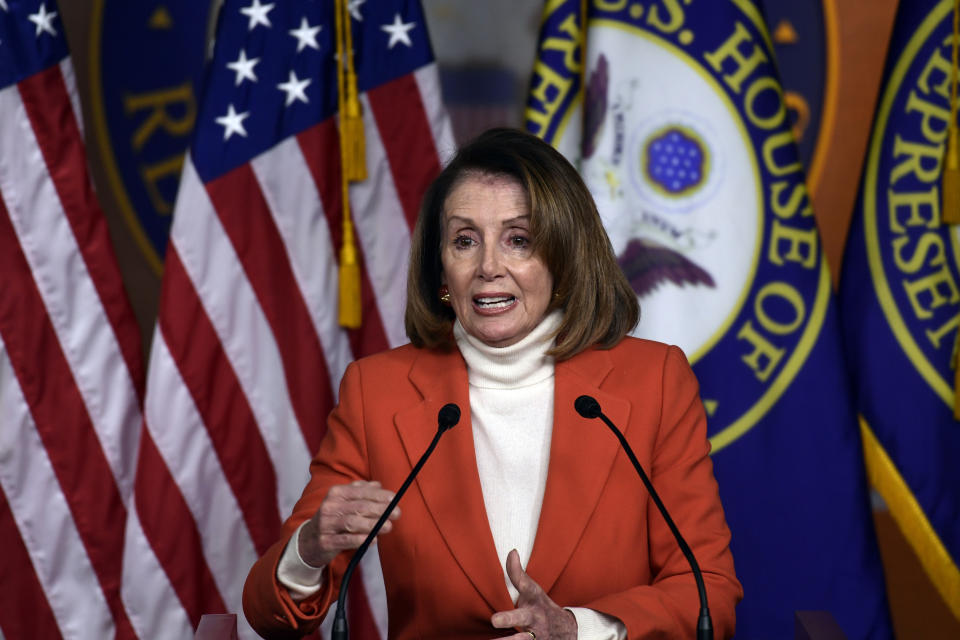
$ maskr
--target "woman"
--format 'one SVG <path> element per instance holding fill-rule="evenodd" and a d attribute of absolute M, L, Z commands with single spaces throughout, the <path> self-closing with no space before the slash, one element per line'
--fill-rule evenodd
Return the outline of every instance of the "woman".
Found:
<path fill-rule="evenodd" d="M 637 299 L 620 271 L 589 192 L 572 166 L 545 142 L 515 130 L 488 131 L 462 149 L 429 188 L 413 237 L 405 325 L 412 344 L 352 363 L 346 371 L 323 444 L 311 466 L 311 480 L 283 528 L 283 537 L 253 566 L 244 589 L 244 608 L 251 625 L 265 637 L 292 637 L 315 629 L 335 596 L 351 550 L 359 546 L 399 486 L 435 434 L 438 408 L 452 401 L 464 411 L 460 423 L 446 434 L 378 538 L 388 600 L 389 638 L 491 638 L 536 639 L 692 637 L 699 606 L 691 569 L 615 438 L 599 422 L 582 419 L 573 409 L 576 397 L 591 394 L 625 434 L 697 558 L 703 572 L 717 639 L 733 635 L 735 603 L 742 597 L 728 545 L 730 538 L 712 472 L 704 413 L 692 371 L 678 348 L 624 336 L 638 323 Z"/>

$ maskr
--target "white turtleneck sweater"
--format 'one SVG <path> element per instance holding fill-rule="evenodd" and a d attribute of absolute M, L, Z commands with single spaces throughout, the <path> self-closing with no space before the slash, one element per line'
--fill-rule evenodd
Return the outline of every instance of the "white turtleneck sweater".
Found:
<path fill-rule="evenodd" d="M 469 335 L 458 321 L 454 326 L 454 335 L 467 366 L 473 439 L 487 518 L 509 593 L 515 604 L 519 593 L 506 575 L 505 564 L 508 553 L 516 548 L 522 565 L 526 566 L 532 551 L 546 484 L 552 432 L 554 399 L 554 359 L 546 354 L 554 342 L 554 333 L 561 321 L 561 313 L 557 311 L 549 315 L 529 334 L 520 341 L 507 347 L 492 347 Z M 278 566 L 278 579 L 297 601 L 319 590 L 323 570 L 306 565 L 297 552 L 298 529 L 287 546 Z M 615 618 L 586 608 L 570 607 L 578 623 L 578 640 L 623 640 L 627 629 Z"/>
<path fill-rule="evenodd" d="M 522 565 L 526 566 L 531 555 L 546 484 L 552 432 L 554 389 L 554 360 L 545 354 L 553 343 L 553 334 L 562 318 L 558 312 L 547 317 L 529 334 L 520 341 L 507 347 L 491 347 L 468 334 L 457 321 L 453 333 L 467 366 L 472 429 L 477 463 L 487 517 L 501 564 L 504 567 L 508 553 L 516 547 Z M 510 581 L 506 579 L 511 598 L 516 601 L 518 593 Z"/>

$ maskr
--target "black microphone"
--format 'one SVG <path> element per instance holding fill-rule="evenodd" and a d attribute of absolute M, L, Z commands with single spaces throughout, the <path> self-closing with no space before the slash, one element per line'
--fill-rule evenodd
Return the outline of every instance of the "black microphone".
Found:
<path fill-rule="evenodd" d="M 332 640 L 348 640 L 348 630 L 345 605 L 348 586 L 353 573 L 357 565 L 380 530 L 400 500 L 435 448 L 442 434 L 457 424 L 461 415 L 460 407 L 453 403 L 448 403 L 441 408 L 438 413 L 438 430 L 430 444 L 410 473 L 366 538 L 356 551 L 347 567 L 342 580 L 331 635 Z"/>
<path fill-rule="evenodd" d="M 576 410 L 582 417 L 590 419 L 599 417 L 617 437 L 639 476 L 659 510 L 691 567 L 695 578 L 699 594 L 700 604 L 700 610 L 697 628 L 697 640 L 713 640 L 712 622 L 708 607 L 706 591 L 701 571 L 690 548 L 680 533 L 624 436 L 620 431 L 603 413 L 597 400 L 590 396 L 582 395 L 576 399 L 574 405 Z"/>

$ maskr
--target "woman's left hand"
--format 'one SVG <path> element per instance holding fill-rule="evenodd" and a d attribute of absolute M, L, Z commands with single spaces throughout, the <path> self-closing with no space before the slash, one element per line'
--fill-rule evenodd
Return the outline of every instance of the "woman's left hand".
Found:
<path fill-rule="evenodd" d="M 491 618 L 492 625 L 496 628 L 515 628 L 522 631 L 502 640 L 577 640 L 577 622 L 573 613 L 560 607 L 548 597 L 546 593 L 522 568 L 517 551 L 513 549 L 508 555 L 506 566 L 507 575 L 519 592 L 516 608 L 512 610 L 497 612 Z"/>

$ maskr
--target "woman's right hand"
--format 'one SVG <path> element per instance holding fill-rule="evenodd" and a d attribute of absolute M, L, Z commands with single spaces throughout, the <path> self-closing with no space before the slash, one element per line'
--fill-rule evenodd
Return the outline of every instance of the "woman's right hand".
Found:
<path fill-rule="evenodd" d="M 331 487 L 316 513 L 301 530 L 298 540 L 298 550 L 302 559 L 309 565 L 320 568 L 326 566 L 341 551 L 359 548 L 394 496 L 394 492 L 382 488 L 379 482 L 359 481 Z M 392 528 L 392 521 L 400 517 L 400 509 L 396 507 L 378 533 L 388 533 Z"/>

